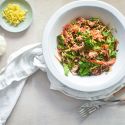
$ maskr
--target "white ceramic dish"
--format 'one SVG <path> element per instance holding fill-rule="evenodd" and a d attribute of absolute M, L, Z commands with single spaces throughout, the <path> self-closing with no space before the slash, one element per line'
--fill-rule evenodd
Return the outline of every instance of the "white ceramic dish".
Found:
<path fill-rule="evenodd" d="M 54 77 L 59 81 L 66 86 L 75 90 L 87 92 L 91 92 L 104 90 L 119 83 L 118 83 L 125 75 L 125 60 L 123 60 L 125 52 L 124 45 L 125 47 L 125 41 L 124 43 L 125 35 L 125 19 L 123 15 L 116 9 L 110 5 L 104 2 L 91 0 L 89 1 L 76 1 L 68 4 L 58 10 L 50 19 L 45 29 L 43 37 L 43 52 L 46 64 L 48 68 Z M 102 19 L 104 23 L 117 30 L 117 33 L 114 32 L 114 34 L 118 39 L 120 43 L 119 44 L 119 49 L 116 63 L 112 66 L 112 71 L 107 74 L 103 74 L 98 76 L 85 77 L 73 76 L 71 73 L 67 78 L 64 74 L 63 67 L 55 57 L 55 51 L 57 46 L 57 42 L 56 38 L 58 34 L 60 34 L 62 27 L 73 19 L 80 16 L 85 17 L 91 16 L 89 17 L 98 17 Z"/>
<path fill-rule="evenodd" d="M 16 27 L 12 25 L 11 25 L 8 23 L 6 21 L 2 16 L 2 13 L 0 13 L 0 26 L 4 29 L 10 32 L 16 32 L 14 33 L 19 32 L 26 30 L 26 29 L 31 25 L 33 17 L 32 9 L 30 5 L 27 1 L 23 0 L 5 0 L 5 2 L 4 0 L 0 6 L 0 12 L 2 12 L 6 6 L 10 3 L 14 3 L 20 5 L 22 9 L 23 8 L 25 10 L 27 10 L 26 19 L 17 26 Z"/>
<path fill-rule="evenodd" d="M 50 80 L 51 85 L 51 89 L 57 90 L 63 93 L 68 96 L 72 97 L 76 99 L 89 100 L 97 100 L 112 97 L 110 96 L 114 97 L 112 95 L 118 91 L 122 88 L 125 87 L 125 78 L 120 81 L 119 80 L 119 84 L 117 84 L 106 89 L 98 91 L 90 92 L 80 91 L 73 89 L 70 88 L 66 86 L 59 81 L 49 72 L 47 72 L 49 80 Z"/>

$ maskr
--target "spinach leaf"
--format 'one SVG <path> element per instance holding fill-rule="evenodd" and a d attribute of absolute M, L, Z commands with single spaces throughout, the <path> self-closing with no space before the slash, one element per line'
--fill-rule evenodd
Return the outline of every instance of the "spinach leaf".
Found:
<path fill-rule="evenodd" d="M 107 39 L 107 43 L 111 43 L 115 42 L 115 37 L 112 36 L 108 36 Z"/>
<path fill-rule="evenodd" d="M 57 40 L 60 45 L 64 45 L 64 39 L 65 39 L 63 35 L 58 35 L 57 38 Z"/>
<path fill-rule="evenodd" d="M 66 53 L 65 56 L 69 58 L 74 59 L 75 58 L 72 54 L 68 53 Z"/>
<path fill-rule="evenodd" d="M 82 36 L 84 40 L 85 46 L 87 49 L 92 49 L 94 46 L 94 40 L 93 42 L 92 37 L 89 30 L 87 30 Z"/>
<path fill-rule="evenodd" d="M 115 58 L 116 58 L 116 56 L 117 52 L 115 51 L 109 50 L 109 53 L 110 57 Z"/>
<path fill-rule="evenodd" d="M 65 46 L 63 45 L 58 44 L 57 47 L 59 49 L 65 49 Z"/>
<path fill-rule="evenodd" d="M 63 64 L 64 69 L 64 73 L 67 77 L 69 72 L 70 71 L 68 65 L 67 64 Z"/>
<path fill-rule="evenodd" d="M 96 45 L 92 48 L 95 50 L 100 50 L 102 48 L 100 46 Z"/>
<path fill-rule="evenodd" d="M 100 19 L 97 17 L 92 17 L 88 19 L 91 21 L 96 21 Z"/>
<path fill-rule="evenodd" d="M 77 34 L 78 36 L 84 34 L 82 32 L 78 31 Z"/>
<path fill-rule="evenodd" d="M 88 62 L 79 62 L 80 70 L 79 68 L 78 74 L 81 76 L 86 76 L 90 75 L 90 63 Z"/>
<path fill-rule="evenodd" d="M 102 35 L 107 36 L 111 33 L 107 31 L 108 32 L 104 31 L 103 30 Z"/>
<path fill-rule="evenodd" d="M 97 60 L 103 60 L 104 59 L 104 55 L 103 54 L 99 54 L 97 57 Z"/>
<path fill-rule="evenodd" d="M 90 38 L 86 38 L 85 41 L 85 47 L 87 47 L 87 49 L 92 49 L 94 46 L 94 44 Z"/>

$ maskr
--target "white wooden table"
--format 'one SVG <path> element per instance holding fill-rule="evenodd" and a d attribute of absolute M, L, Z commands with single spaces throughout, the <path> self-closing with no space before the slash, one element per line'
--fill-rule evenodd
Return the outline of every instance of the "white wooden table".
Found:
<path fill-rule="evenodd" d="M 53 91 L 49 89 L 49 82 L 46 76 L 46 74 L 39 71 L 31 77 L 29 79 L 27 82 L 26 86 L 25 86 L 20 98 L 10 117 L 7 122 L 7 125 L 106 125 L 104 124 L 113 125 L 125 125 L 125 119 L 124 121 L 125 111 L 125 106 L 121 106 L 121 107 L 116 106 L 104 108 L 99 111 L 91 116 L 83 122 L 83 120 L 80 116 L 78 112 L 79 106 L 83 104 L 81 100 L 77 100 L 66 96 L 58 92 Z M 5 37 L 7 41 L 8 45 L 7 53 L 1 58 L 0 63 L 0 68 L 1 68 L 6 65 L 6 61 L 9 55 L 15 51 L 29 44 L 40 42 L 42 38 L 43 29 L 44 29 L 46 23 L 52 14 L 59 8 L 72 0 L 28 0 L 31 5 L 33 9 L 34 17 L 33 22 L 30 28 L 22 33 L 16 34 L 11 33 L 7 32 L 1 28 L 0 29 L 0 34 L 4 34 Z M 103 0 L 113 5 L 118 9 L 125 15 L 125 0 Z"/>

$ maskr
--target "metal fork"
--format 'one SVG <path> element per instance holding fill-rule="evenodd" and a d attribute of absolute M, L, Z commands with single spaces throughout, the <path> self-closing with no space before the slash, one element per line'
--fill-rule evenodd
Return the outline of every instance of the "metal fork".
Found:
<path fill-rule="evenodd" d="M 79 111 L 81 116 L 84 118 L 86 118 L 93 113 L 102 107 L 102 106 L 107 105 L 121 104 L 121 103 L 125 102 L 125 100 L 117 99 L 119 100 L 110 100 L 106 101 L 102 100 L 90 102 L 85 103 L 85 104 L 80 107 L 80 111 Z"/>

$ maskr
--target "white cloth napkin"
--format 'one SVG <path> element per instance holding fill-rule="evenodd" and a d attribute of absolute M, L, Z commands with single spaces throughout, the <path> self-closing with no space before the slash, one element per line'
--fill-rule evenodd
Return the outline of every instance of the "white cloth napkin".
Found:
<path fill-rule="evenodd" d="M 42 47 L 41 43 L 37 43 L 37 44 L 27 46 L 12 54 L 9 58 L 7 64 L 7 66 L 1 70 L 0 77 L 0 125 L 4 125 L 6 121 L 13 109 L 20 95 L 26 81 L 28 77 L 32 75 L 34 73 L 39 69 L 40 69 L 45 72 L 47 72 L 48 77 L 51 82 L 51 84 L 50 88 L 56 90 L 60 90 L 61 92 L 61 87 L 63 87 L 63 86 L 56 83 L 54 82 L 56 82 L 48 71 L 46 66 L 45 65 L 43 56 L 42 51 Z"/>
<path fill-rule="evenodd" d="M 56 81 L 55 80 L 50 73 L 45 65 L 43 56 L 42 51 L 42 47 L 41 43 L 37 43 L 37 44 L 27 46 L 16 52 L 11 55 L 8 60 L 7 65 L 5 68 L 3 68 L 0 74 L 0 125 L 4 125 L 6 121 L 13 109 L 20 95 L 26 81 L 28 77 L 32 75 L 34 73 L 39 69 L 40 69 L 45 72 L 47 72 L 48 77 L 51 83 L 50 88 L 56 90 L 58 90 L 64 92 L 62 88 L 66 87 Z M 66 88 L 67 92 L 70 91 Z M 68 95 L 68 93 L 65 93 L 66 94 Z"/>
<path fill-rule="evenodd" d="M 42 56 L 42 50 L 41 45 L 40 43 L 36 44 L 27 46 L 16 52 L 11 55 L 8 60 L 7 65 L 5 68 L 3 68 L 0 74 L 0 125 L 4 125 L 6 121 L 14 107 L 21 93 L 23 87 L 26 81 L 26 79 L 40 68 L 44 71 L 45 65 L 42 66 L 42 57 L 41 58 L 41 65 L 39 66 L 39 63 L 37 59 L 36 61 L 37 56 Z M 40 67 L 39 68 L 33 64 L 34 63 L 38 66 Z"/>

